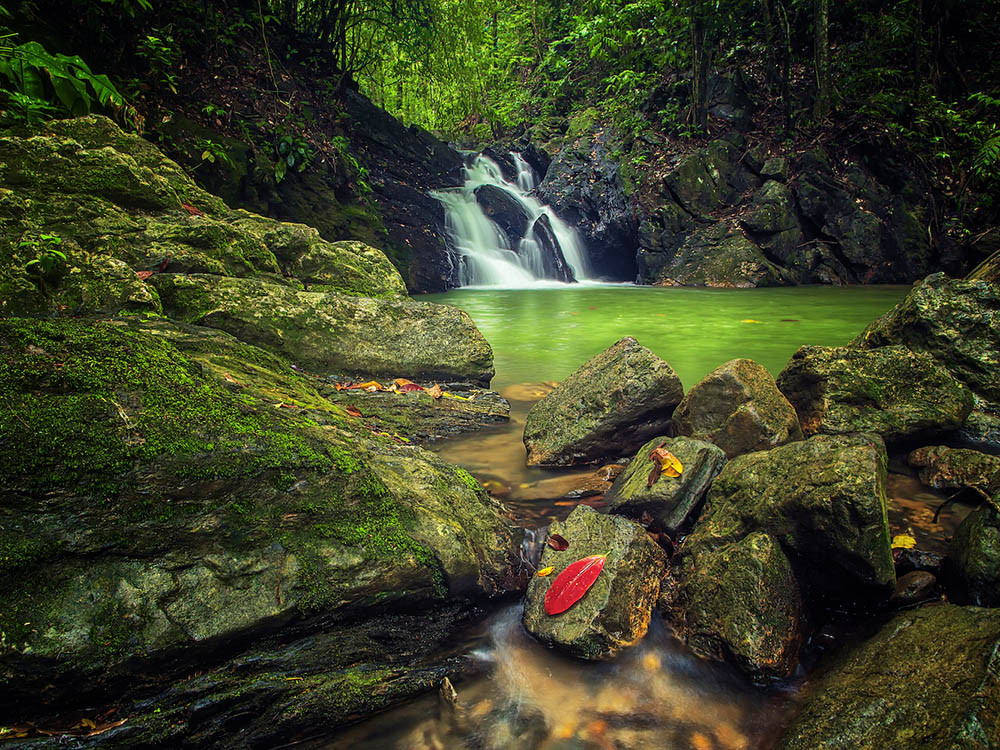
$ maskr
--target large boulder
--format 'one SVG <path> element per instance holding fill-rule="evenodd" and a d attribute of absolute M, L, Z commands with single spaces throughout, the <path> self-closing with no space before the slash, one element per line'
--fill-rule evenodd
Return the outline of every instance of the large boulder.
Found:
<path fill-rule="evenodd" d="M 745 673 L 757 680 L 789 677 L 797 666 L 799 651 L 804 639 L 802 596 L 790 562 L 781 546 L 773 537 L 761 532 L 754 532 L 739 540 L 722 546 L 686 555 L 680 581 L 665 589 L 661 602 L 677 633 L 696 652 L 735 664 Z"/>
<path fill-rule="evenodd" d="M 903 301 L 870 325 L 851 343 L 855 346 L 873 348 L 900 343 L 913 350 L 926 353 L 987 402 L 1000 405 L 1000 287 L 987 281 L 950 279 L 941 272 L 928 277 L 916 285 Z"/>
<path fill-rule="evenodd" d="M 599 514 L 591 508 L 581 505 L 574 509 L 565 522 L 555 522 L 549 527 L 550 534 L 560 534 L 570 545 L 560 552 L 546 545 L 538 568 L 555 567 L 550 576 L 533 576 L 527 591 L 523 622 L 527 630 L 542 642 L 578 657 L 588 659 L 606 659 L 645 636 L 666 566 L 666 554 L 641 526 L 621 517 Z M 603 569 L 593 585 L 576 604 L 561 614 L 549 615 L 544 611 L 544 599 L 552 583 L 568 565 L 584 557 L 607 554 Z"/>
<path fill-rule="evenodd" d="M 731 459 L 710 487 L 705 512 L 681 550 L 682 557 L 694 556 L 733 543 L 756 531 L 764 531 L 780 543 L 811 586 L 840 601 L 886 598 L 892 591 L 895 579 L 887 515 L 886 481 L 887 461 L 883 445 L 876 437 L 820 435 L 765 451 L 741 455 Z"/>
<path fill-rule="evenodd" d="M 484 213 L 497 224 L 510 240 L 511 247 L 516 248 L 519 241 L 524 237 L 528 230 L 531 222 L 531 217 L 523 203 L 506 190 L 493 184 L 485 184 L 475 188 L 474 192 L 477 203 L 482 207 Z"/>
<path fill-rule="evenodd" d="M 907 457 L 909 465 L 918 469 L 921 482 L 929 486 L 941 489 L 950 489 L 970 487 L 980 490 L 983 495 L 990 496 L 1000 491 L 1000 457 L 974 450 L 944 446 L 928 446 L 911 451 Z"/>
<path fill-rule="evenodd" d="M 224 277 L 206 274 L 163 274 L 151 278 L 169 315 L 179 320 L 227 331 L 243 341 L 279 352 L 308 369 L 364 376 L 386 376 L 436 379 L 466 379 L 487 385 L 493 374 L 491 348 L 466 313 L 454 307 L 407 300 L 382 300 L 331 293 L 301 291 L 287 285 L 260 280 Z"/>
<path fill-rule="evenodd" d="M 712 481 L 720 472 L 726 461 L 724 453 L 714 445 L 685 437 L 655 437 L 643 446 L 628 465 L 615 480 L 605 497 L 612 512 L 638 520 L 647 513 L 662 530 L 672 534 L 696 519 L 696 513 Z M 649 459 L 651 453 L 661 445 L 668 450 L 682 463 L 683 470 L 678 478 L 662 474 L 651 486 L 647 483 L 653 464 Z"/>
<path fill-rule="evenodd" d="M 769 448 L 802 438 L 802 433 L 795 410 L 778 388 L 774 379 L 765 368 L 752 360 L 736 359 L 723 364 L 692 387 L 675 411 L 673 417 L 676 433 L 713 443 L 723 449 L 728 457 Z"/>
<path fill-rule="evenodd" d="M 632 453 L 652 437 L 666 432 L 674 409 L 684 395 L 680 380 L 669 364 L 638 343 L 634 338 L 626 337 L 591 359 L 560 383 L 556 389 L 533 406 L 526 418 L 524 436 L 528 465 L 570 465 L 591 463 Z"/>
<path fill-rule="evenodd" d="M 519 588 L 520 536 L 472 477 L 419 448 L 381 437 L 320 396 L 309 379 L 278 358 L 219 332 L 135 318 L 104 322 L 10 319 L 0 322 L 0 389 L 10 397 L 11 408 L 0 410 L 0 630 L 5 636 L 0 658 L 0 722 L 23 720 L 46 708 L 115 703 L 130 718 L 130 742 L 143 744 L 202 730 L 198 704 L 227 719 L 242 712 L 242 738 L 280 737 L 341 724 L 351 715 L 419 690 L 419 681 L 393 680 L 379 699 L 343 689 L 362 674 L 349 671 L 360 665 L 373 670 L 390 653 L 415 653 L 397 629 L 443 627 L 428 639 L 438 644 L 463 606 Z M 203 692 L 169 687 L 196 669 L 208 676 L 211 699 Z M 348 623 L 327 639 L 331 622 Z M 283 679 L 304 671 L 310 676 L 300 682 Z M 297 704 L 303 711 L 267 711 Z"/>
<path fill-rule="evenodd" d="M 950 590 L 956 602 L 988 607 L 1000 607 L 1000 508 L 1000 491 L 988 499 L 965 519 L 954 534 L 946 563 L 951 585 Z"/>
<path fill-rule="evenodd" d="M 841 347 L 804 346 L 797 351 L 777 379 L 777 386 L 795 408 L 805 435 L 865 432 L 878 434 L 888 441 L 911 439 L 955 431 L 965 420 L 973 408 L 973 393 L 928 355 L 912 351 L 904 346 L 894 345 L 869 350 Z"/>
<path fill-rule="evenodd" d="M 1000 611 L 938 604 L 898 614 L 870 639 L 836 656 L 815 682 L 807 687 L 804 705 L 775 745 L 780 750 L 880 750 L 887 747 L 983 749 L 1000 746 L 1000 664 Z"/>
<path fill-rule="evenodd" d="M 541 254 L 541 277 L 564 282 L 571 282 L 575 280 L 573 271 L 565 259 L 562 249 L 554 232 L 548 215 L 543 213 L 535 221 L 532 226 L 531 232 L 539 246 Z"/>

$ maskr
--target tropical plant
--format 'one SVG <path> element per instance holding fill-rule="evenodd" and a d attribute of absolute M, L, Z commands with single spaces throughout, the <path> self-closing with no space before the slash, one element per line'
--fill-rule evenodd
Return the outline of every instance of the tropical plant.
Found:
<path fill-rule="evenodd" d="M 275 147 L 277 158 L 274 164 L 274 175 L 276 182 L 281 182 L 289 169 L 293 169 L 301 173 L 307 166 L 313 156 L 313 151 L 309 144 L 301 136 L 285 134 L 278 137 Z"/>
<path fill-rule="evenodd" d="M 57 279 L 67 259 L 66 255 L 59 249 L 62 243 L 62 238 L 55 234 L 42 234 L 35 238 L 26 239 L 19 242 L 19 247 L 33 252 L 37 254 L 35 258 L 27 262 L 24 267 L 29 274 L 45 281 L 53 281 Z"/>

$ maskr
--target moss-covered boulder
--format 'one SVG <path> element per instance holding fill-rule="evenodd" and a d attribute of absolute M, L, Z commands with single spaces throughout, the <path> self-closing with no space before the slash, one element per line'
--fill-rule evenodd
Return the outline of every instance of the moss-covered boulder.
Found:
<path fill-rule="evenodd" d="M 957 602 L 989 607 L 1000 607 L 1000 508 L 1000 491 L 965 519 L 954 534 L 946 562 L 946 570 L 949 576 L 950 591 Z"/>
<path fill-rule="evenodd" d="M 865 432 L 878 434 L 889 442 L 956 431 L 973 409 L 973 393 L 927 354 L 912 351 L 904 346 L 894 345 L 869 350 L 840 347 L 804 346 L 797 351 L 777 378 L 778 387 L 795 409 L 805 435 Z"/>
<path fill-rule="evenodd" d="M 616 479 L 604 497 L 612 512 L 638 520 L 647 513 L 661 529 L 672 534 L 696 519 L 696 513 L 712 481 L 724 466 L 726 459 L 721 449 L 709 443 L 685 437 L 672 438 L 656 437 L 644 445 Z M 647 483 L 653 465 L 649 459 L 651 453 L 661 445 L 682 463 L 683 470 L 678 478 L 662 474 L 651 486 Z"/>
<path fill-rule="evenodd" d="M 728 457 L 769 448 L 803 438 L 795 410 L 778 388 L 774 379 L 762 365 L 747 359 L 737 359 L 729 361 L 710 373 L 690 390 L 675 411 L 673 417 L 676 433 L 713 443 L 723 449 Z"/>
<path fill-rule="evenodd" d="M 994 404 L 1000 403 L 1000 287 L 987 281 L 950 279 L 941 272 L 928 277 L 914 286 L 913 290 L 891 310 L 866 328 L 852 344 L 859 347 L 874 348 L 900 343 L 913 350 L 926 353 L 983 399 Z"/>
<path fill-rule="evenodd" d="M 523 620 L 526 629 L 543 643 L 584 659 L 605 659 L 640 640 L 646 633 L 666 566 L 666 555 L 639 524 L 617 516 L 599 514 L 591 508 L 581 505 L 574 509 L 565 522 L 554 522 L 550 527 L 550 534 L 560 534 L 570 545 L 561 552 L 546 545 L 538 568 L 555 567 L 550 576 L 532 578 L 527 591 Z M 547 615 L 544 609 L 544 600 L 551 584 L 568 565 L 584 557 L 607 554 L 604 568 L 593 585 L 576 604 L 561 614 Z"/>
<path fill-rule="evenodd" d="M 680 637 L 698 653 L 733 663 L 755 680 L 789 677 L 797 666 L 799 651 L 804 640 L 803 605 L 799 585 L 787 556 L 779 543 L 766 533 L 754 532 L 736 542 L 684 556 L 684 569 L 677 582 L 665 589 L 661 603 Z"/>
<path fill-rule="evenodd" d="M 736 225 L 724 221 L 693 231 L 683 242 L 669 261 L 660 267 L 651 283 L 666 286 L 702 286 L 728 288 L 748 288 L 778 286 L 786 283 L 783 270 L 771 262 L 754 242 Z"/>
<path fill-rule="evenodd" d="M 1000 457 L 970 449 L 954 448 L 946 446 L 928 446 L 911 451 L 906 458 L 909 465 L 918 469 L 921 482 L 934 488 L 954 488 L 973 487 L 980 490 L 987 496 L 1000 492 Z"/>
<path fill-rule="evenodd" d="M 307 292 L 279 283 L 206 274 L 163 274 L 152 279 L 168 315 L 182 321 L 227 331 L 243 341 L 283 354 L 307 368 L 333 373 L 414 378 L 466 379 L 487 385 L 493 374 L 492 349 L 466 313 L 454 307 L 407 300 L 383 300 L 326 292 Z"/>
<path fill-rule="evenodd" d="M 938 604 L 898 614 L 872 638 L 836 656 L 815 681 L 807 687 L 803 706 L 775 745 L 781 750 L 878 750 L 888 747 L 985 749 L 1000 746 L 1000 611 Z"/>
<path fill-rule="evenodd" d="M 626 337 L 591 359 L 560 383 L 557 388 L 533 406 L 527 415 L 523 439 L 528 452 L 528 465 L 568 465 L 592 463 L 632 453 L 653 436 L 666 433 L 674 409 L 683 397 L 683 388 L 679 378 L 669 364 L 641 345 L 633 337 Z"/>
<path fill-rule="evenodd" d="M 682 557 L 693 556 L 730 544 L 758 531 L 766 532 L 779 542 L 812 586 L 844 601 L 872 597 L 880 599 L 891 594 L 895 581 L 887 514 L 886 483 L 887 473 L 885 448 L 875 436 L 818 436 L 768 450 L 739 456 L 730 460 L 710 488 L 705 512 L 682 548 Z"/>
<path fill-rule="evenodd" d="M 518 589 L 519 535 L 471 476 L 419 448 L 374 435 L 279 358 L 218 332 L 134 318 L 114 321 L 8 319 L 0 322 L 0 633 L 0 723 L 23 719 L 44 704 L 71 707 L 81 700 L 130 705 L 131 696 L 162 689 L 187 671 L 217 671 L 211 694 L 224 693 L 228 712 L 254 704 L 248 733 L 294 732 L 302 714 L 265 716 L 267 706 L 302 700 L 330 710 L 325 726 L 337 725 L 369 699 L 343 690 L 344 669 L 364 660 L 377 664 L 388 656 L 374 641 L 359 650 L 328 647 L 318 662 L 310 641 L 333 621 L 384 618 L 390 613 L 444 618 L 443 609 Z M 179 736 L 195 729 L 190 696 L 170 690 L 162 705 L 176 710 L 171 725 L 160 729 Z M 264 701 L 247 686 L 282 662 L 290 675 L 305 668 L 312 677 L 302 682 L 274 678 Z M 138 724 L 149 703 L 132 706 Z M 394 630 L 390 620 L 381 620 L 384 639 Z"/>

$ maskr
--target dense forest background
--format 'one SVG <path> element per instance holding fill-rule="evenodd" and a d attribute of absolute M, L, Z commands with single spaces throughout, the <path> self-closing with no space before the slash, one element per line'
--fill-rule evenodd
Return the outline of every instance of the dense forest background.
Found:
<path fill-rule="evenodd" d="M 161 125 L 179 112 L 264 151 L 277 181 L 319 157 L 340 165 L 353 191 L 365 193 L 365 176 L 343 134 L 353 126 L 337 115 L 342 92 L 357 88 L 392 115 L 470 147 L 527 137 L 542 145 L 570 129 L 608 125 L 620 133 L 621 157 L 640 171 L 664 149 L 680 149 L 714 133 L 705 105 L 713 71 L 723 71 L 754 99 L 752 131 L 784 144 L 903 149 L 909 170 L 917 172 L 933 194 L 934 216 L 927 231 L 970 242 L 997 223 L 1000 153 L 1000 84 L 995 5 L 957 0 L 831 1 L 827 0 L 590 0 L 572 3 L 550 0 L 236 0 L 220 3 L 181 0 L 39 0 L 0 7 L 7 34 L 0 62 L 6 120 L 32 120 L 104 108 L 154 139 L 168 137 Z M 223 143 L 209 135 L 199 140 L 190 168 L 210 172 L 231 157 Z"/>

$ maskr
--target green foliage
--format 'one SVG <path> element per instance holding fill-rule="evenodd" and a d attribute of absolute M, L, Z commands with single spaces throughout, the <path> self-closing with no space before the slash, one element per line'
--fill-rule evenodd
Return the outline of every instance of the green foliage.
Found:
<path fill-rule="evenodd" d="M 139 130 L 142 120 L 136 111 L 124 98 L 106 75 L 93 73 L 81 57 L 48 53 L 42 45 L 36 42 L 27 42 L 4 50 L 0 49 L 0 74 L 11 88 L 4 90 L 15 118 L 31 123 L 59 113 L 77 116 L 88 114 L 99 106 L 116 115 L 127 124 Z"/>
<path fill-rule="evenodd" d="M 223 145 L 211 139 L 202 139 L 196 144 L 196 148 L 200 150 L 202 162 L 215 163 L 223 164 L 231 168 L 236 166 Z"/>
<path fill-rule="evenodd" d="M 62 243 L 62 238 L 55 234 L 42 234 L 35 238 L 26 239 L 19 242 L 19 247 L 33 251 L 37 256 L 25 264 L 25 270 L 30 274 L 42 280 L 51 282 L 57 280 L 67 259 L 65 254 L 59 249 Z"/>
<path fill-rule="evenodd" d="M 137 45 L 136 54 L 147 62 L 150 71 L 160 83 L 164 85 L 175 94 L 177 93 L 177 76 L 176 69 L 181 55 L 180 50 L 172 36 L 164 34 L 158 31 L 158 35 L 150 34 L 141 39 Z"/>
<path fill-rule="evenodd" d="M 314 155 L 311 146 L 300 136 L 288 134 L 280 135 L 275 145 L 275 151 L 277 158 L 274 164 L 274 175 L 276 182 L 281 182 L 289 169 L 293 169 L 301 173 L 305 170 Z"/>

